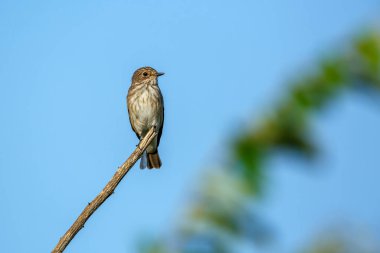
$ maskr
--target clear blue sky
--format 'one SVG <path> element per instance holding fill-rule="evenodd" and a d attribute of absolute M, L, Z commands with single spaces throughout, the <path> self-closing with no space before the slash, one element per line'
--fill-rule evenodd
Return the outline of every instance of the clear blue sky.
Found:
<path fill-rule="evenodd" d="M 341 43 L 363 27 L 374 23 L 379 12 L 379 2 L 374 0 L 267 1 L 143 1 L 19 1 L 1 0 L 0 5 L 0 218 L 0 252 L 49 252 L 87 203 L 92 200 L 134 148 L 137 140 L 129 125 L 125 103 L 125 98 L 133 70 L 147 64 L 167 74 L 159 80 L 165 99 L 165 126 L 160 148 L 164 168 L 153 171 L 133 169 L 119 186 L 114 195 L 99 209 L 69 246 L 66 252 L 134 252 L 137 239 L 146 233 L 162 234 L 174 227 L 186 197 L 207 164 L 211 164 L 233 128 L 258 116 L 285 90 L 284 82 L 317 60 L 323 53 L 340 48 Z M 314 167 L 323 168 L 322 172 L 310 173 L 288 168 L 307 166 L 284 158 L 273 161 L 272 187 L 263 208 L 265 216 L 278 231 L 277 248 L 288 250 L 299 245 L 332 221 L 339 219 L 352 221 L 369 228 L 380 238 L 380 200 L 378 180 L 380 176 L 379 136 L 380 122 L 378 103 L 371 103 L 362 97 L 347 93 L 342 96 L 335 108 L 315 118 L 317 132 L 324 155 Z"/>

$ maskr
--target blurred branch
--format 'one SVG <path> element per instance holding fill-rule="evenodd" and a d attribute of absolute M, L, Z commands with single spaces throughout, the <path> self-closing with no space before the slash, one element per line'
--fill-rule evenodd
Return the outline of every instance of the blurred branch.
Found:
<path fill-rule="evenodd" d="M 341 92 L 350 88 L 354 91 L 371 89 L 379 93 L 380 86 L 380 34 L 374 31 L 354 39 L 345 51 L 336 52 L 322 60 L 309 74 L 299 77 L 294 81 L 289 83 L 289 90 L 268 118 L 262 120 L 258 126 L 249 129 L 235 139 L 232 149 L 233 156 L 232 160 L 236 163 L 232 168 L 235 172 L 240 173 L 240 179 L 245 182 L 252 194 L 256 194 L 262 191 L 262 182 L 257 180 L 257 175 L 262 175 L 263 161 L 274 151 L 285 148 L 294 151 L 307 158 L 314 155 L 317 150 L 312 139 L 311 116 L 316 112 L 330 105 L 332 101 L 336 99 Z"/>
<path fill-rule="evenodd" d="M 240 130 L 238 136 L 234 137 L 226 155 L 230 159 L 218 169 L 202 177 L 200 189 L 188 209 L 185 217 L 176 234 L 167 244 L 161 238 L 144 249 L 143 253 L 170 252 L 198 253 L 207 252 L 237 252 L 232 249 L 234 240 L 260 243 L 268 241 L 268 235 L 271 231 L 265 225 L 252 204 L 254 199 L 257 199 L 264 190 L 266 163 L 278 150 L 288 149 L 306 158 L 315 155 L 317 150 L 312 138 L 312 123 L 311 118 L 315 113 L 331 104 L 342 91 L 350 89 L 354 92 L 358 90 L 370 90 L 380 92 L 380 33 L 374 31 L 357 37 L 342 48 L 326 57 L 305 74 L 298 76 L 296 80 L 288 83 L 289 89 L 272 111 L 256 125 L 244 130 Z"/>
<path fill-rule="evenodd" d="M 157 134 L 153 127 L 150 130 L 140 142 L 134 151 L 130 156 L 116 172 L 112 178 L 103 189 L 96 197 L 93 201 L 88 204 L 73 224 L 69 229 L 59 241 L 55 248 L 53 249 L 52 253 L 58 253 L 63 252 L 66 247 L 79 231 L 83 228 L 85 223 L 90 217 L 114 191 L 120 182 L 140 157 L 151 142 Z"/>

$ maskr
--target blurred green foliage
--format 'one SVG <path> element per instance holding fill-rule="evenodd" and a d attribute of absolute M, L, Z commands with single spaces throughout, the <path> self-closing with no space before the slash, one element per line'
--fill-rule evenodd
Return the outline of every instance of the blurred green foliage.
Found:
<path fill-rule="evenodd" d="M 303 253 L 378 253 L 379 251 L 378 245 L 376 244 L 376 240 L 369 235 L 366 231 L 360 231 L 361 229 L 356 228 L 346 224 L 345 226 L 331 227 L 324 231 L 320 232 L 312 242 L 304 249 L 298 252 Z"/>
<path fill-rule="evenodd" d="M 255 209 L 254 200 L 259 198 L 264 190 L 266 162 L 273 155 L 274 151 L 286 149 L 298 154 L 302 157 L 308 158 L 315 155 L 317 150 L 311 138 L 312 134 L 311 118 L 313 114 L 328 106 L 343 90 L 353 88 L 354 91 L 371 89 L 379 91 L 380 87 L 380 34 L 376 32 L 369 32 L 356 38 L 342 49 L 321 60 L 315 68 L 311 69 L 305 74 L 301 74 L 297 80 L 289 83 L 289 90 L 271 113 L 254 126 L 244 131 L 233 139 L 226 155 L 231 158 L 221 167 L 210 171 L 204 177 L 194 201 L 189 206 L 181 224 L 170 238 L 160 238 L 143 244 L 140 252 L 149 253 L 184 252 L 210 253 L 237 252 L 234 242 L 241 241 L 256 243 L 264 243 L 271 239 L 271 232 L 267 225 L 263 224 Z M 332 242 L 324 247 L 306 252 L 337 253 L 341 252 L 341 246 Z"/>

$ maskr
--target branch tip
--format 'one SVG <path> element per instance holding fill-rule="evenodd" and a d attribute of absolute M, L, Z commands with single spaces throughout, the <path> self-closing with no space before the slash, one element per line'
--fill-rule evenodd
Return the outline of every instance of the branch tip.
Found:
<path fill-rule="evenodd" d="M 140 157 L 157 134 L 155 131 L 155 125 L 148 132 L 141 140 L 134 151 L 129 157 L 118 169 L 111 179 L 99 194 L 95 197 L 93 201 L 89 202 L 82 212 L 76 220 L 72 225 L 60 239 L 57 245 L 52 251 L 52 253 L 62 253 L 81 228 L 84 228 L 85 223 L 91 216 L 104 202 L 111 194 L 114 194 L 115 189 L 120 182 Z"/>

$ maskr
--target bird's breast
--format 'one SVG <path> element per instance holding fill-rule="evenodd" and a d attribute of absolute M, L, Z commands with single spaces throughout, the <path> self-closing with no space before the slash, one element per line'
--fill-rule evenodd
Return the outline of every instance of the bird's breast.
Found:
<path fill-rule="evenodd" d="M 162 98 L 158 87 L 153 87 L 149 85 L 144 86 L 146 87 L 139 87 L 140 89 L 134 91 L 129 101 L 130 111 L 133 115 L 131 115 L 135 120 L 136 129 L 142 129 L 149 128 L 154 125 L 158 126 L 162 124 L 163 110 Z"/>

